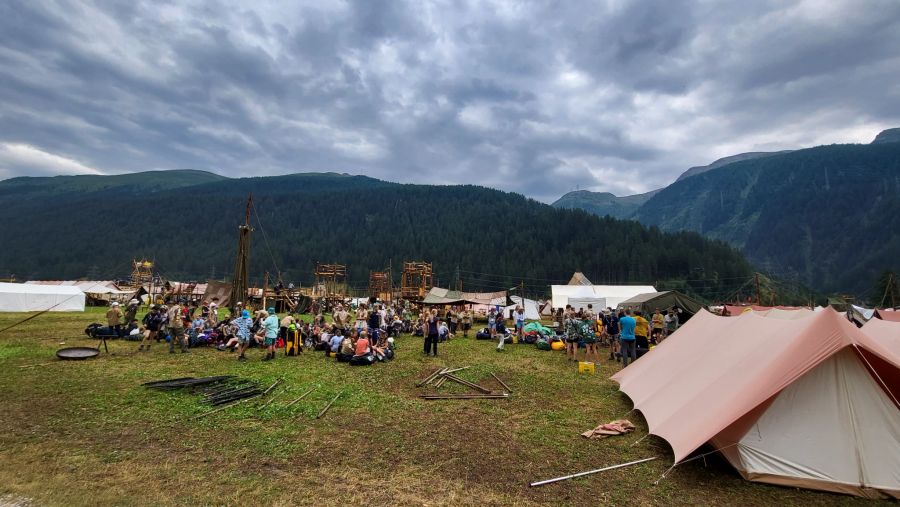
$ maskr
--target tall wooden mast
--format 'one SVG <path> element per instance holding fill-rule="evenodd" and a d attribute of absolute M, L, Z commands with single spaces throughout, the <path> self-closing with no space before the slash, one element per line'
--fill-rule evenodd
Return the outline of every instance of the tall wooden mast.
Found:
<path fill-rule="evenodd" d="M 250 194 L 247 201 L 245 219 L 245 223 L 239 226 L 239 239 L 238 248 L 230 297 L 231 300 L 230 305 L 234 308 L 237 302 L 246 302 L 249 285 L 249 279 L 248 264 L 250 248 L 250 237 L 252 230 L 250 223 L 250 218 L 252 203 L 252 194 Z"/>

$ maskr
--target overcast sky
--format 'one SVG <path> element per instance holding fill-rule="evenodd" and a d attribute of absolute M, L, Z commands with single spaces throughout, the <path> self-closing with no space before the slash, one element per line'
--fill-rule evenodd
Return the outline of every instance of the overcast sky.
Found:
<path fill-rule="evenodd" d="M 749 1 L 591 1 L 525 2 L 413 1 L 303 2 L 284 1 L 110 2 L 29 0 L 0 2 L 0 177 L 196 168 L 234 177 L 330 170 L 414 183 L 473 183 L 521 193 L 548 202 L 577 187 L 625 195 L 664 186 L 689 167 L 739 152 L 792 148 L 839 142 L 868 142 L 883 128 L 900 126 L 900 0 Z"/>

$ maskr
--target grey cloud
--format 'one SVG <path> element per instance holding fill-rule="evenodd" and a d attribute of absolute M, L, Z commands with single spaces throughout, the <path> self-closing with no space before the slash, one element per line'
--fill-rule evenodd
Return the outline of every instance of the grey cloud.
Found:
<path fill-rule="evenodd" d="M 0 177 L 95 169 L 108 172 L 191 167 L 237 176 L 328 170 L 364 174 L 399 182 L 483 184 L 549 201 L 576 187 L 622 193 L 646 191 L 666 184 L 691 165 L 704 164 L 732 150 L 791 148 L 798 143 L 858 141 L 900 121 L 899 90 L 891 85 L 900 66 L 893 52 L 900 46 L 900 5 L 893 1 L 763 2 L 469 2 L 465 1 L 309 3 L 207 1 L 193 2 L 56 2 L 37 0 L 18 5 L 0 4 L 0 146 L 9 144 Z"/>

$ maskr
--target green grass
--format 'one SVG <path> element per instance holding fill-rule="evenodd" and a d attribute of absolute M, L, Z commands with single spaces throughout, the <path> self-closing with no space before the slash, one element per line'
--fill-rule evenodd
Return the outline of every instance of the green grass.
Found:
<path fill-rule="evenodd" d="M 396 361 L 367 368 L 352 368 L 314 353 L 264 363 L 258 350 L 250 350 L 248 363 L 237 363 L 233 354 L 198 348 L 190 354 L 169 354 L 164 344 L 154 345 L 150 353 L 133 354 L 136 342 L 110 341 L 110 354 L 82 362 L 55 361 L 53 352 L 63 346 L 94 345 L 82 332 L 86 324 L 100 319 L 101 311 L 80 314 L 46 314 L 0 335 L 0 493 L 0 498 L 28 498 L 41 505 L 202 505 L 217 504 L 334 505 L 343 504 L 452 505 L 839 505 L 863 503 L 855 498 L 746 482 L 714 456 L 677 467 L 666 479 L 653 484 L 672 463 L 667 443 L 651 437 L 632 447 L 647 431 L 639 414 L 628 415 L 639 426 L 636 434 L 590 442 L 578 435 L 598 424 L 622 417 L 632 407 L 609 380 L 616 363 L 604 362 L 595 375 L 579 375 L 561 352 L 544 352 L 527 345 L 510 346 L 499 354 L 490 342 L 459 339 L 440 345 L 440 358 L 423 358 L 420 338 L 400 337 Z M 193 394 L 147 390 L 140 383 L 161 378 L 237 374 L 267 386 L 282 377 L 273 403 L 247 402 L 198 420 L 191 420 L 209 409 Z M 509 400 L 424 401 L 414 383 L 441 366 L 468 366 L 459 376 L 499 391 L 493 371 L 515 391 Z M 528 482 L 656 455 L 657 461 L 532 490 Z M 322 420 L 314 417 L 337 392 L 344 393 Z M 0 328 L 25 317 L 17 314 L 2 314 Z M 285 405 L 313 386 L 317 389 L 291 408 Z M 465 392 L 466 388 L 448 382 L 440 391 Z"/>

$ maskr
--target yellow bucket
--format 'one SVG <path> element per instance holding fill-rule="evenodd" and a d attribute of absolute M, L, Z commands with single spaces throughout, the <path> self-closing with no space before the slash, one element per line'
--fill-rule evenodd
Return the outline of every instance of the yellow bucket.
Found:
<path fill-rule="evenodd" d="M 595 363 L 591 362 L 579 362 L 579 373 L 586 373 L 595 374 Z"/>

